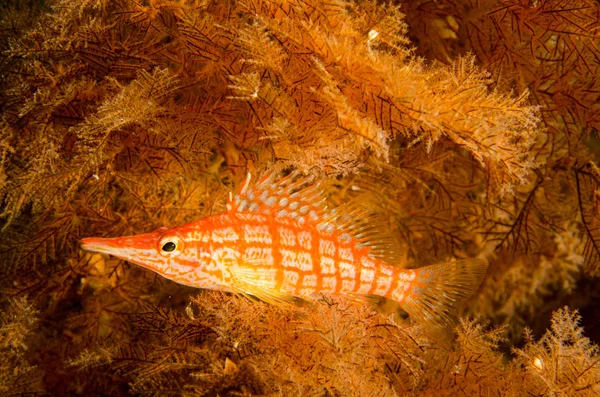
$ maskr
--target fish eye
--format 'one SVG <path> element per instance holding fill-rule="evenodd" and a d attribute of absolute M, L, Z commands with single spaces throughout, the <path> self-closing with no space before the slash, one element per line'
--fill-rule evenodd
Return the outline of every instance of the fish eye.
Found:
<path fill-rule="evenodd" d="M 159 240 L 158 245 L 158 250 L 160 254 L 164 256 L 171 257 L 178 255 L 182 251 L 183 247 L 183 239 L 177 235 L 165 235 Z"/>
<path fill-rule="evenodd" d="M 170 252 L 174 251 L 177 247 L 176 243 L 171 241 L 169 241 L 162 246 L 162 250 L 166 252 Z"/>

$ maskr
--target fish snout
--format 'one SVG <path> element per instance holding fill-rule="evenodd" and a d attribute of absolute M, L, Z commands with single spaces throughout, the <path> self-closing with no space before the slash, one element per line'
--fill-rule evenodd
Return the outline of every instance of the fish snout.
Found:
<path fill-rule="evenodd" d="M 104 238 L 91 237 L 80 240 L 80 247 L 84 250 L 94 252 L 104 253 L 111 254 L 115 252 L 115 250 L 120 248 L 121 244 L 119 244 L 119 238 Z"/>

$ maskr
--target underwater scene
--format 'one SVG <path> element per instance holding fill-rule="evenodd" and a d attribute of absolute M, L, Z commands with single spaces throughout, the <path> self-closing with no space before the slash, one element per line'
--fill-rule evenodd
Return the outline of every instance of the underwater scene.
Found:
<path fill-rule="evenodd" d="M 600 6 L 596 0 L 407 0 L 386 2 L 362 0 L 2 0 L 0 8 L 0 396 L 378 396 L 600 396 Z"/>

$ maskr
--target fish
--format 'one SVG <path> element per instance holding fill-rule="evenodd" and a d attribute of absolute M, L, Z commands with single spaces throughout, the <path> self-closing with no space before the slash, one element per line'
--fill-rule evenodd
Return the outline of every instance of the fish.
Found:
<path fill-rule="evenodd" d="M 464 259 L 412 269 L 397 266 L 401 260 L 395 239 L 381 216 L 358 200 L 329 209 L 320 186 L 312 177 L 294 171 L 285 177 L 269 171 L 253 184 L 249 173 L 236 195 L 230 193 L 225 212 L 203 218 L 191 223 L 169 228 L 163 226 L 150 233 L 109 238 L 91 237 L 80 240 L 83 250 L 111 255 L 148 269 L 178 283 L 194 287 L 250 295 L 271 304 L 286 305 L 298 299 L 309 300 L 320 294 L 340 295 L 373 303 L 385 298 L 395 302 L 417 322 L 448 330 L 455 324 L 459 307 L 477 291 L 487 269 L 487 261 L 477 258 Z"/>

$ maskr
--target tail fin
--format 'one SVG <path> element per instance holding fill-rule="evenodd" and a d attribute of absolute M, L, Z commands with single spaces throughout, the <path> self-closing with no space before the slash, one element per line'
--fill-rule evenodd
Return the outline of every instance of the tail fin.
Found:
<path fill-rule="evenodd" d="M 479 286 L 487 270 L 487 261 L 480 259 L 474 258 L 414 269 L 416 276 L 410 287 L 405 293 L 405 299 L 399 305 L 414 319 L 419 322 L 429 324 L 450 333 L 456 321 L 457 313 L 461 304 L 471 297 Z"/>

